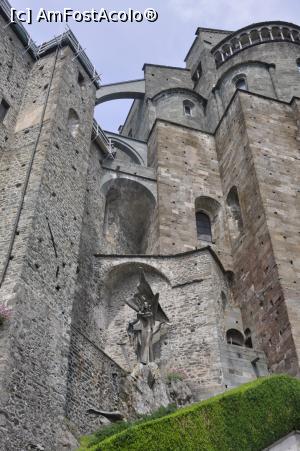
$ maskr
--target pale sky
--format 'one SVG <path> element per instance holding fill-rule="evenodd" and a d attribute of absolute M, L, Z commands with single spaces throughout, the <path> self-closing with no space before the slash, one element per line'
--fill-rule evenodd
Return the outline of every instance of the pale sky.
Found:
<path fill-rule="evenodd" d="M 106 8 L 110 10 L 124 10 L 131 8 L 141 11 L 147 8 L 154 8 L 158 13 L 158 20 L 154 23 L 145 22 L 141 23 L 68 23 L 99 73 L 101 74 L 103 84 L 133 79 L 143 78 L 142 66 L 145 62 L 150 63 L 184 67 L 184 59 L 194 39 L 195 30 L 198 26 L 231 30 L 236 30 L 249 24 L 262 21 L 281 20 L 300 24 L 300 0 L 190 0 L 73 0 L 12 0 L 12 6 L 18 9 L 32 8 L 35 14 L 40 7 L 49 10 L 60 10 L 65 7 L 81 10 Z M 114 131 L 123 123 L 131 104 L 129 100 L 121 100 L 108 102 L 96 108 L 95 116 L 102 128 Z M 65 25 L 53 23 L 35 23 L 25 26 L 35 42 L 39 44 L 64 31 Z"/>

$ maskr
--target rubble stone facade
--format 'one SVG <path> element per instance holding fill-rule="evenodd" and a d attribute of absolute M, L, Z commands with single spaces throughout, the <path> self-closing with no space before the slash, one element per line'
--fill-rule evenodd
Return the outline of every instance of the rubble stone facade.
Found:
<path fill-rule="evenodd" d="M 300 143 L 300 27 L 280 22 L 256 24 L 234 32 L 199 28 L 183 68 L 144 64 L 144 80 L 100 87 L 91 64 L 84 52 L 76 52 L 75 36 L 70 32 L 39 47 L 32 46 L 21 24 L 7 26 L 7 4 L 0 4 L 0 192 L 1 210 L 0 233 L 0 303 L 10 309 L 11 314 L 0 327 L 0 448 L 7 451 L 37 449 L 49 451 L 75 448 L 78 434 L 89 433 L 102 425 L 102 418 L 89 413 L 90 409 L 122 412 L 126 417 L 131 415 L 130 399 L 126 397 L 127 376 L 136 365 L 136 357 L 127 333 L 127 324 L 135 315 L 125 303 L 135 292 L 141 267 L 169 319 L 163 326 L 154 348 L 156 361 L 164 378 L 175 373 L 182 374 L 196 400 L 203 399 L 260 376 L 277 371 L 299 376 L 300 340 Z M 102 131 L 93 120 L 95 104 L 125 95 L 135 98 L 120 134 Z"/>

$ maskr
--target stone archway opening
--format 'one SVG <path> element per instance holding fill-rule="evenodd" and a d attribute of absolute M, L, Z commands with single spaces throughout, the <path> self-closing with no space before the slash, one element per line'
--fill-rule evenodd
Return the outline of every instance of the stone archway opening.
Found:
<path fill-rule="evenodd" d="M 143 185 L 133 180 L 125 178 L 118 178 L 111 181 L 106 193 L 105 211 L 103 229 L 103 234 L 106 244 L 107 253 L 127 255 L 146 254 L 151 241 L 153 238 L 153 225 L 154 213 L 156 202 L 152 193 Z"/>

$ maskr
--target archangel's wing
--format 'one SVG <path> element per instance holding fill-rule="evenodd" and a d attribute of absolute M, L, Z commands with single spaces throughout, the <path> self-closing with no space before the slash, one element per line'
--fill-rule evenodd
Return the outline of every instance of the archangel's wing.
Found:
<path fill-rule="evenodd" d="M 143 295 L 147 300 L 147 301 L 152 303 L 152 298 L 153 300 L 154 295 L 150 286 L 145 277 L 144 271 L 142 270 L 141 270 L 139 283 L 137 287 L 139 294 Z"/>
<path fill-rule="evenodd" d="M 135 296 L 133 298 L 129 300 L 125 300 L 125 303 L 130 307 L 137 312 L 141 311 L 140 310 L 140 306 L 138 301 Z"/>
<path fill-rule="evenodd" d="M 157 293 L 154 297 L 152 303 L 152 311 L 155 321 L 164 322 L 169 322 L 169 320 L 167 316 L 160 305 L 159 300 L 159 293 Z"/>
<path fill-rule="evenodd" d="M 156 320 L 157 316 L 157 314 L 159 303 L 159 293 L 157 293 L 153 298 L 151 302 L 151 308 L 154 320 Z"/>
<path fill-rule="evenodd" d="M 165 323 L 166 321 L 168 324 L 169 320 L 167 316 L 160 305 L 159 303 L 158 305 L 157 312 L 155 317 L 156 321 L 163 322 Z"/>

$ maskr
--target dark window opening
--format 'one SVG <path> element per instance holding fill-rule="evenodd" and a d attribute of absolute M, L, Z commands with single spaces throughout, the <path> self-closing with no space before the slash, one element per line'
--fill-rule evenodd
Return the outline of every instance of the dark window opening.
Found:
<path fill-rule="evenodd" d="M 298 58 L 296 62 L 298 71 L 300 72 L 300 58 Z"/>
<path fill-rule="evenodd" d="M 251 330 L 248 328 L 244 331 L 245 335 L 245 346 L 249 348 L 253 348 L 253 346 L 251 334 Z"/>
<path fill-rule="evenodd" d="M 243 229 L 243 223 L 240 205 L 238 193 L 236 186 L 232 187 L 227 197 L 227 204 L 229 209 L 230 217 L 233 223 L 234 228 L 234 232 L 239 231 L 237 232 L 241 233 Z"/>
<path fill-rule="evenodd" d="M 239 331 L 235 329 L 229 329 L 226 333 L 226 339 L 228 344 L 231 344 L 239 346 L 243 346 L 244 344 L 244 338 L 243 334 Z"/>
<path fill-rule="evenodd" d="M 79 72 L 78 75 L 78 83 L 81 87 L 84 83 L 85 81 L 85 79 L 81 72 Z"/>
<path fill-rule="evenodd" d="M 260 377 L 259 369 L 257 365 L 258 360 L 259 362 L 259 357 L 256 357 L 255 359 L 251 361 L 252 367 L 257 378 Z"/>
<path fill-rule="evenodd" d="M 245 78 L 242 78 L 238 79 L 235 83 L 236 89 L 247 90 L 247 86 Z"/>
<path fill-rule="evenodd" d="M 202 75 L 202 67 L 201 62 L 200 62 L 197 67 L 193 74 L 192 75 L 192 80 L 193 80 L 196 85 L 197 83 L 201 77 Z"/>
<path fill-rule="evenodd" d="M 78 135 L 79 131 L 79 127 L 80 123 L 79 121 L 79 117 L 75 110 L 71 109 L 69 110 L 68 123 L 68 127 L 71 134 L 74 138 Z"/>
<path fill-rule="evenodd" d="M 128 133 L 128 137 L 132 137 L 133 133 L 131 128 Z"/>
<path fill-rule="evenodd" d="M 185 115 L 190 116 L 191 116 L 191 107 L 188 105 L 184 105 L 184 111 Z"/>
<path fill-rule="evenodd" d="M 227 299 L 225 294 L 222 290 L 221 295 L 221 300 L 223 309 L 225 310 L 225 309 L 227 305 Z"/>
<path fill-rule="evenodd" d="M 197 237 L 198 239 L 203 241 L 212 242 L 212 238 L 211 225 L 210 219 L 208 215 L 202 212 L 196 212 L 196 217 Z"/>
<path fill-rule="evenodd" d="M 4 119 L 7 114 L 10 107 L 10 106 L 6 100 L 4 99 L 2 99 L 0 106 L 0 122 L 3 122 Z"/>
<path fill-rule="evenodd" d="M 194 103 L 187 99 L 183 101 L 183 111 L 185 116 L 192 117 L 193 115 Z"/>

